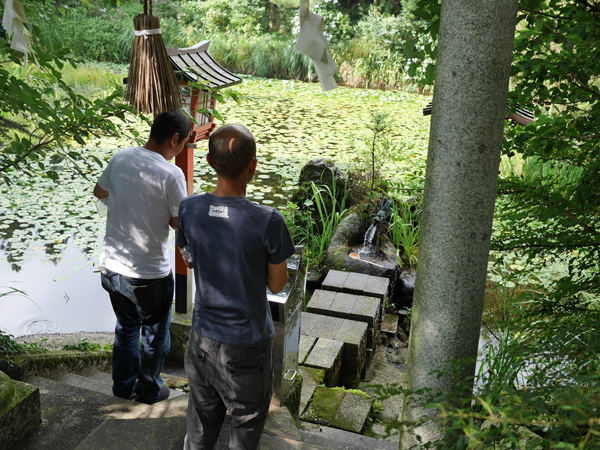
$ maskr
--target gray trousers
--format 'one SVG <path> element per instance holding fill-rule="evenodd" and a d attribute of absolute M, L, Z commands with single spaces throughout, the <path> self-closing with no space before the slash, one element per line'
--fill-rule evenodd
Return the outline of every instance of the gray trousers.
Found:
<path fill-rule="evenodd" d="M 187 432 L 184 446 L 184 450 L 211 450 L 218 449 L 218 438 L 227 410 L 230 414 L 230 435 L 229 450 L 254 450 L 260 448 L 260 440 L 268 412 L 273 390 L 272 343 L 262 347 L 248 348 L 233 346 L 201 336 L 192 329 L 186 346 L 185 357 L 185 369 L 189 381 L 190 391 L 187 418 Z"/>

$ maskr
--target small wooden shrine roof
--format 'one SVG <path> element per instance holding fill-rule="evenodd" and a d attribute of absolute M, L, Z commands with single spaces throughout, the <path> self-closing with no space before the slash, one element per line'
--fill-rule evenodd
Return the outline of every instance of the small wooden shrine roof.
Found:
<path fill-rule="evenodd" d="M 208 82 L 208 87 L 218 89 L 227 87 L 241 83 L 242 79 L 228 71 L 215 61 L 207 52 L 211 41 L 205 40 L 191 47 L 179 49 L 171 48 L 166 48 L 168 56 L 172 64 L 175 71 L 180 73 L 187 82 L 195 82 L 204 81 Z"/>

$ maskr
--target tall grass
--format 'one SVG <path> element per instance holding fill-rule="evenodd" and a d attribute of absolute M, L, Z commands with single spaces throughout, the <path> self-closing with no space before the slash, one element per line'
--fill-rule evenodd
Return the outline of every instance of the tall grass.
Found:
<path fill-rule="evenodd" d="M 346 204 L 348 193 L 347 180 L 341 190 L 336 184 L 334 176 L 331 186 L 311 184 L 313 199 L 305 202 L 306 209 L 301 213 L 298 221 L 294 220 L 295 214 L 286 213 L 286 221 L 296 243 L 305 245 L 305 253 L 310 265 L 317 267 L 322 264 L 326 256 L 329 244 L 342 216 L 346 210 Z"/>
<path fill-rule="evenodd" d="M 398 252 L 398 263 L 403 266 L 415 269 L 418 261 L 418 249 L 420 234 L 420 227 L 419 223 L 420 209 L 416 206 L 405 203 L 402 203 L 399 207 L 394 204 L 391 223 L 391 228 L 392 240 Z"/>
<path fill-rule="evenodd" d="M 209 50 L 211 56 L 227 69 L 233 72 L 253 75 L 263 77 L 283 79 L 296 79 L 307 80 L 313 73 L 312 64 L 309 58 L 295 51 L 291 40 L 277 38 L 271 35 L 249 35 L 233 33 L 228 35 L 218 34 L 210 37 L 211 43 Z"/>

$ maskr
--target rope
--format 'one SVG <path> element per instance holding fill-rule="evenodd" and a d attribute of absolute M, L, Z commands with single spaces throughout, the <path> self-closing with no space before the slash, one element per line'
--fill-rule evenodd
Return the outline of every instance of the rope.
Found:
<path fill-rule="evenodd" d="M 153 15 L 153 11 L 152 0 L 144 0 L 144 10 L 143 14 L 146 15 Z"/>

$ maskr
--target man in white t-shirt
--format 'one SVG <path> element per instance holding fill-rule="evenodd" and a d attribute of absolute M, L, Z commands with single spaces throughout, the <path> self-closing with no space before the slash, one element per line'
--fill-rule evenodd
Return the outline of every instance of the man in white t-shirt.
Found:
<path fill-rule="evenodd" d="M 94 195 L 100 199 L 106 198 L 108 205 L 106 230 L 100 262 L 102 287 L 108 291 L 117 319 L 112 364 L 113 392 L 115 396 L 149 404 L 167 399 L 170 394 L 159 375 L 170 346 L 169 329 L 174 288 L 174 280 L 168 260 L 167 246 L 169 226 L 177 230 L 179 205 L 187 193 L 185 178 L 182 170 L 169 161 L 181 152 L 187 143 L 192 127 L 190 119 L 180 111 L 170 111 L 157 115 L 151 128 L 149 139 L 143 147 L 130 147 L 117 152 L 111 159 L 94 188 Z M 141 328 L 142 346 L 138 345 Z"/>

